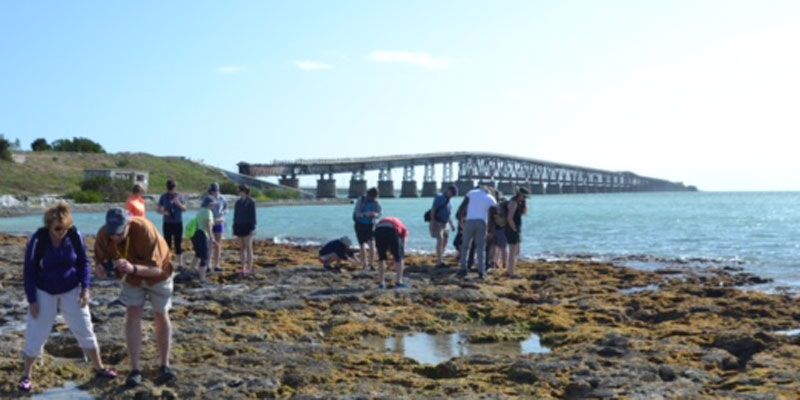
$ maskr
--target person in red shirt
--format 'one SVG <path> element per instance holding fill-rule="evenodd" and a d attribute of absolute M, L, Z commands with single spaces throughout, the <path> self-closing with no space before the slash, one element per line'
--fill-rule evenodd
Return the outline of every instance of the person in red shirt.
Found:
<path fill-rule="evenodd" d="M 409 235 L 409 231 L 401 220 L 395 217 L 387 217 L 382 219 L 375 225 L 374 238 L 380 262 L 380 268 L 379 273 L 381 289 L 386 289 L 385 277 L 384 273 L 386 268 L 387 251 L 391 253 L 393 257 L 396 270 L 396 284 L 395 288 L 400 289 L 409 288 L 403 281 L 404 255 L 404 250 L 405 244 Z"/>
<path fill-rule="evenodd" d="M 136 217 L 146 217 L 146 204 L 144 198 L 143 199 L 144 189 L 139 185 L 137 184 L 133 186 L 131 195 L 126 202 L 125 209 L 129 212 L 131 216 Z"/>

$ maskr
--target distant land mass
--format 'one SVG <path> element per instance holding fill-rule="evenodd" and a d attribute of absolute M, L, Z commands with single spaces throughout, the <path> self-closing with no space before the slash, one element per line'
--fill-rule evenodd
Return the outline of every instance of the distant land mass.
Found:
<path fill-rule="evenodd" d="M 47 152 L 23 152 L 15 153 L 15 162 L 0 160 L 0 195 L 6 194 L 16 196 L 37 196 L 47 194 L 63 194 L 79 190 L 86 169 L 112 169 L 146 171 L 149 173 L 149 193 L 160 193 L 164 190 L 167 179 L 175 179 L 181 192 L 204 192 L 211 182 L 226 182 L 230 181 L 220 170 L 190 159 L 178 156 L 161 157 L 143 153 L 124 153 L 108 154 L 46 151 Z"/>

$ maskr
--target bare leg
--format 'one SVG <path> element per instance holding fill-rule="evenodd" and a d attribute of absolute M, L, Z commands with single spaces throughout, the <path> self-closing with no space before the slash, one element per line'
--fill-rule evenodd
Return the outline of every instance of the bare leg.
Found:
<path fill-rule="evenodd" d="M 374 267 L 375 244 L 374 239 L 373 239 L 368 242 L 369 263 L 369 267 Z"/>
<path fill-rule="evenodd" d="M 403 284 L 403 278 L 404 262 L 404 258 L 399 261 L 395 261 L 396 275 L 396 280 L 397 284 Z"/>
<path fill-rule="evenodd" d="M 218 244 L 213 244 L 213 252 L 212 257 L 213 255 L 212 266 L 215 268 L 221 268 L 221 264 L 222 242 L 222 233 L 213 233 L 214 237 Z"/>
<path fill-rule="evenodd" d="M 360 247 L 359 258 L 362 266 L 362 270 L 366 270 L 367 267 L 366 260 L 367 255 L 365 254 L 366 248 L 366 243 L 360 243 Z"/>
<path fill-rule="evenodd" d="M 160 366 L 169 366 L 169 359 L 171 348 L 171 337 L 172 331 L 171 322 L 168 313 L 161 313 L 153 312 L 156 337 L 156 342 L 159 354 Z"/>
<path fill-rule="evenodd" d="M 241 273 L 244 273 L 246 270 L 246 257 L 245 255 L 247 250 L 246 249 L 246 238 L 244 237 L 240 237 L 238 238 L 239 244 L 240 263 L 241 265 Z"/>
<path fill-rule="evenodd" d="M 92 362 L 95 370 L 101 370 L 105 369 L 100 356 L 100 351 L 98 347 L 93 349 L 86 349 L 85 352 L 88 356 Z"/>
<path fill-rule="evenodd" d="M 30 377 L 32 377 L 32 372 L 36 359 L 36 357 L 30 357 L 24 356 L 24 365 L 23 376 Z"/>
<path fill-rule="evenodd" d="M 254 234 L 252 234 L 247 237 L 245 241 L 246 242 L 246 246 L 247 252 L 246 250 L 247 262 L 248 269 L 251 273 L 253 270 L 253 264 L 254 254 L 253 250 Z"/>
<path fill-rule="evenodd" d="M 508 255 L 508 276 L 514 276 L 515 274 L 516 259 L 518 252 L 519 248 L 519 244 L 514 244 L 509 246 Z"/>
<path fill-rule="evenodd" d="M 143 312 L 143 307 L 139 307 L 128 307 L 126 315 L 126 337 L 128 354 L 132 371 L 133 370 L 137 370 L 141 371 L 141 367 L 140 360 L 142 335 L 141 330 L 141 320 Z"/>
<path fill-rule="evenodd" d="M 381 286 L 385 287 L 385 277 L 386 261 L 381 259 L 380 263 L 379 274 L 379 278 Z"/>

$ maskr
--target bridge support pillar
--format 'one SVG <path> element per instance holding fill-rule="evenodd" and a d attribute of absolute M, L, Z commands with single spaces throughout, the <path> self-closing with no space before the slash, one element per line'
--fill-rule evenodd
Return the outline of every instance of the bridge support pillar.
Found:
<path fill-rule="evenodd" d="M 335 179 L 317 179 L 317 190 L 316 194 L 317 198 L 336 198 L 336 183 Z"/>
<path fill-rule="evenodd" d="M 576 188 L 576 193 L 588 193 L 588 187 L 585 185 L 577 185 Z"/>
<path fill-rule="evenodd" d="M 358 198 L 366 194 L 367 188 L 367 181 L 363 179 L 355 179 L 350 181 L 349 191 L 348 194 L 348 198 Z"/>
<path fill-rule="evenodd" d="M 437 183 L 434 181 L 425 181 L 427 182 L 423 182 L 422 192 L 421 196 L 424 197 L 434 197 L 438 194 L 437 191 Z"/>
<path fill-rule="evenodd" d="M 567 194 L 572 194 L 576 193 L 576 186 L 573 184 L 564 184 L 562 187 L 562 193 Z"/>
<path fill-rule="evenodd" d="M 557 183 L 548 183 L 546 189 L 546 194 L 559 194 L 562 192 L 561 189 L 561 185 Z"/>
<path fill-rule="evenodd" d="M 378 187 L 379 197 L 388 198 L 394 198 L 395 196 L 394 189 L 394 185 L 392 180 L 388 180 L 384 181 L 378 181 Z"/>
<path fill-rule="evenodd" d="M 497 187 L 497 188 L 502 194 L 507 195 L 511 195 L 516 192 L 515 191 L 515 187 L 516 187 L 515 183 L 511 182 L 500 182 Z"/>
<path fill-rule="evenodd" d="M 456 182 L 456 186 L 457 186 L 459 191 L 459 195 L 464 196 L 464 195 L 475 187 L 474 182 L 472 179 L 460 179 Z"/>
<path fill-rule="evenodd" d="M 543 183 L 537 183 L 531 185 L 531 193 L 534 194 L 540 195 L 541 194 L 545 194 L 545 188 Z"/>
<path fill-rule="evenodd" d="M 283 186 L 290 187 L 295 189 L 299 189 L 299 179 L 292 177 L 294 178 L 284 178 L 286 177 L 279 179 L 278 183 Z"/>
<path fill-rule="evenodd" d="M 413 180 L 409 181 L 404 180 L 401 184 L 401 191 L 400 198 L 414 198 L 419 197 L 418 192 L 417 182 Z"/>

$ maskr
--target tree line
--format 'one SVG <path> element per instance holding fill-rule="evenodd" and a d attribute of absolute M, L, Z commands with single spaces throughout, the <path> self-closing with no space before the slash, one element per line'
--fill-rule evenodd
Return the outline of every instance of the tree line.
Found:
<path fill-rule="evenodd" d="M 71 139 L 58 139 L 49 144 L 45 138 L 38 138 L 32 142 L 30 146 L 32 151 L 36 152 L 47 151 L 70 152 L 99 153 L 105 153 L 104 149 L 99 143 L 95 142 L 90 139 L 82 137 L 74 137 Z M 0 159 L 10 161 L 12 151 L 22 151 L 19 139 L 16 139 L 13 143 L 0 134 Z"/>

